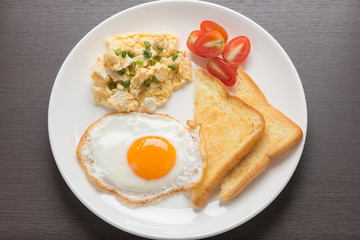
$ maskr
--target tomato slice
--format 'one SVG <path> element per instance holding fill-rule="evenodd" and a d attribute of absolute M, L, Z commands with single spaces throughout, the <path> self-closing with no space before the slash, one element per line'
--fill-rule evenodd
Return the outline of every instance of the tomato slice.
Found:
<path fill-rule="evenodd" d="M 216 31 L 210 31 L 212 32 L 207 32 L 199 36 L 195 42 L 194 46 L 199 55 L 205 57 L 209 57 L 209 58 L 217 56 L 223 52 L 225 46 L 225 42 L 223 37 L 220 32 Z"/>
<path fill-rule="evenodd" d="M 204 34 L 204 32 L 199 30 L 194 30 L 196 31 L 192 31 L 189 36 L 187 40 L 187 43 L 186 43 L 189 50 L 194 53 L 198 55 L 200 54 L 196 51 L 196 50 L 194 46 L 195 42 L 198 38 L 200 36 Z"/>
<path fill-rule="evenodd" d="M 216 58 L 211 58 L 207 65 L 207 69 L 209 73 L 221 80 L 226 86 L 233 86 L 236 82 L 236 75 L 234 71 L 229 65 L 229 64 L 222 59 L 218 57 L 214 57 Z"/>
<path fill-rule="evenodd" d="M 223 58 L 228 62 L 230 66 L 235 68 L 245 61 L 249 54 L 251 46 L 250 42 L 248 38 L 244 36 L 240 36 L 233 39 L 227 43 L 224 50 L 222 54 Z"/>
<path fill-rule="evenodd" d="M 217 23 L 209 20 L 204 20 L 200 25 L 201 32 L 202 31 L 206 32 L 215 31 L 213 30 L 219 31 L 222 35 L 224 39 L 225 43 L 228 39 L 228 35 L 225 29 Z"/>

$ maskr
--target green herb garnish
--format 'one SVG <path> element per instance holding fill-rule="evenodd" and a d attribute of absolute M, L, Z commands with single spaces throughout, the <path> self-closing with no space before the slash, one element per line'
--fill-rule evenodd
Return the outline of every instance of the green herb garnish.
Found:
<path fill-rule="evenodd" d="M 152 56 L 152 52 L 148 51 L 149 50 L 144 50 L 143 53 L 144 57 L 149 58 Z"/>
<path fill-rule="evenodd" d="M 151 46 L 149 42 L 145 41 L 144 43 L 145 47 L 146 50 L 150 50 L 151 48 Z"/>
<path fill-rule="evenodd" d="M 115 52 L 116 55 L 119 56 L 121 52 L 121 49 L 119 47 Z"/>
<path fill-rule="evenodd" d="M 178 56 L 176 53 L 172 53 L 172 60 L 176 60 Z"/>
<path fill-rule="evenodd" d="M 122 69 L 118 71 L 117 70 L 118 74 L 123 75 L 125 73 L 125 69 Z"/>
<path fill-rule="evenodd" d="M 152 79 L 155 83 L 159 83 L 159 80 L 155 77 L 157 76 L 152 76 Z"/>
<path fill-rule="evenodd" d="M 156 63 L 156 61 L 152 60 L 150 61 L 150 65 L 154 66 Z"/>
<path fill-rule="evenodd" d="M 128 56 L 131 58 L 135 57 L 135 54 L 131 53 L 132 52 L 127 52 Z"/>
<path fill-rule="evenodd" d="M 121 57 L 124 58 L 126 57 L 127 52 L 125 51 L 123 51 Z"/>
<path fill-rule="evenodd" d="M 123 84 L 124 88 L 128 88 L 130 85 L 130 81 L 123 81 Z"/>
<path fill-rule="evenodd" d="M 130 70 L 129 72 L 129 76 L 132 77 L 135 75 L 133 70 Z"/>
<path fill-rule="evenodd" d="M 163 47 L 159 45 L 157 45 L 157 49 L 161 51 L 163 51 Z"/>
<path fill-rule="evenodd" d="M 172 69 L 170 70 L 175 70 L 176 68 L 176 66 L 174 65 L 168 65 L 168 68 Z"/>
<path fill-rule="evenodd" d="M 137 59 L 136 63 L 139 65 L 143 65 L 144 62 L 143 61 L 139 59 L 138 61 Z"/>
<path fill-rule="evenodd" d="M 160 62 L 161 58 L 162 57 L 158 55 L 154 57 L 154 59 Z"/>
<path fill-rule="evenodd" d="M 151 84 L 147 81 L 146 80 L 143 82 L 145 87 L 149 87 Z"/>
<path fill-rule="evenodd" d="M 117 87 L 117 83 L 116 83 L 111 80 L 111 82 L 110 80 L 107 84 L 110 89 L 115 89 Z"/>
<path fill-rule="evenodd" d="M 132 62 L 131 65 L 132 68 L 135 68 L 136 66 L 136 62 Z"/>

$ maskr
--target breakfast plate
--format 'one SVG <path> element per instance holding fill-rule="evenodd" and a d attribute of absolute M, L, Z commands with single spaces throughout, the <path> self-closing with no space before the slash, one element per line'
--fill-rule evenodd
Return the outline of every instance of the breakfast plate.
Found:
<path fill-rule="evenodd" d="M 274 200 L 286 185 L 296 168 L 301 156 L 305 142 L 307 126 L 307 106 L 301 81 L 294 66 L 286 53 L 273 37 L 250 19 L 232 10 L 215 4 L 197 1 L 160 1 L 140 5 L 121 12 L 105 20 L 88 33 L 73 49 L 64 62 L 56 78 L 50 98 L 48 118 L 49 137 L 56 164 L 69 187 L 82 203 L 95 214 L 110 224 L 120 229 L 139 236 L 160 239 L 188 239 L 209 237 L 239 226 L 258 214 Z M 94 62 L 105 50 L 105 39 L 121 32 L 174 32 L 180 35 L 180 47 L 186 49 L 186 41 L 191 31 L 198 29 L 202 20 L 212 20 L 225 27 L 229 34 L 229 39 L 239 35 L 245 35 L 251 40 L 252 48 L 249 56 L 243 65 L 244 69 L 255 81 L 262 90 L 270 103 L 281 111 L 301 127 L 304 135 L 301 143 L 284 154 L 273 160 L 268 169 L 237 197 L 225 203 L 219 203 L 215 195 L 203 209 L 196 208 L 192 205 L 188 194 L 180 194 L 172 196 L 150 205 L 136 208 L 125 205 L 114 196 L 96 186 L 88 177 L 76 157 L 75 151 L 81 137 L 89 125 L 111 111 L 92 102 L 92 81 L 90 76 L 93 70 Z M 165 105 L 156 112 L 168 114 L 183 123 L 193 118 L 193 99 L 194 95 L 193 84 L 191 83 L 174 92 Z M 207 60 L 196 56 L 188 51 L 188 56 L 192 61 L 193 68 L 205 67 Z"/>

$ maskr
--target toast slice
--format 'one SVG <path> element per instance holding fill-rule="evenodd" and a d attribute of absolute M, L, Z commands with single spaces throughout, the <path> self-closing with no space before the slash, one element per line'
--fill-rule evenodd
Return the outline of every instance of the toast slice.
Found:
<path fill-rule="evenodd" d="M 229 174 L 224 179 L 221 185 L 221 189 L 218 198 L 220 201 L 228 200 L 234 197 L 238 194 L 267 167 L 270 162 L 271 158 L 290 148 L 299 142 L 302 138 L 303 134 L 301 128 L 279 111 L 270 105 L 262 92 L 250 77 L 249 77 L 240 66 L 237 71 L 237 76 L 238 80 L 237 87 L 237 96 L 260 112 L 264 116 L 266 123 L 266 127 L 263 135 L 251 150 Z"/>
<path fill-rule="evenodd" d="M 195 69 L 195 94 L 194 121 L 199 122 L 202 126 L 201 136 L 206 141 L 207 155 L 208 162 L 204 177 L 198 186 L 192 191 L 192 200 L 193 204 L 200 207 L 205 205 L 214 190 L 219 186 L 223 179 L 239 162 L 242 157 L 246 155 L 263 133 L 265 126 L 265 121 L 261 114 L 256 110 L 235 96 L 231 96 L 224 84 L 219 80 L 201 69 Z"/>

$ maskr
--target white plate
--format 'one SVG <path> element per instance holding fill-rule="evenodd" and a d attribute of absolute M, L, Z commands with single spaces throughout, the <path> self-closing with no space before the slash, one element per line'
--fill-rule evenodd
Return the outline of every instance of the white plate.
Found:
<path fill-rule="evenodd" d="M 57 76 L 52 91 L 49 106 L 48 124 L 50 141 L 54 157 L 61 173 L 68 185 L 81 202 L 99 217 L 118 228 L 137 235 L 154 238 L 199 238 L 211 236 L 234 228 L 249 220 L 270 204 L 286 185 L 293 173 L 299 161 L 303 149 L 307 127 L 307 111 L 305 97 L 300 79 L 290 59 L 274 38 L 258 25 L 244 16 L 230 9 L 210 3 L 191 1 L 160 1 L 137 6 L 116 14 L 100 24 L 87 34 L 73 49 L 64 62 Z M 270 102 L 288 116 L 302 128 L 304 135 L 302 142 L 295 148 L 273 161 L 268 169 L 239 196 L 222 205 L 213 197 L 204 209 L 195 209 L 191 204 L 187 195 L 181 194 L 171 197 L 151 206 L 134 209 L 124 206 L 112 195 L 100 189 L 90 182 L 75 155 L 76 146 L 85 129 L 93 122 L 109 111 L 92 103 L 91 76 L 94 60 L 105 51 L 105 39 L 115 34 L 123 32 L 154 32 L 165 31 L 180 33 L 180 47 L 186 48 L 186 39 L 191 31 L 199 28 L 200 22 L 207 19 L 213 20 L 225 27 L 229 34 L 229 39 L 238 35 L 248 36 L 252 44 L 251 52 L 244 67 L 263 91 Z M 164 107 L 158 112 L 167 113 L 183 122 L 187 119 L 192 119 L 193 101 L 193 84 L 189 84 L 174 93 Z M 187 55 L 200 66 L 204 66 L 205 61 L 193 55 Z"/>

